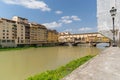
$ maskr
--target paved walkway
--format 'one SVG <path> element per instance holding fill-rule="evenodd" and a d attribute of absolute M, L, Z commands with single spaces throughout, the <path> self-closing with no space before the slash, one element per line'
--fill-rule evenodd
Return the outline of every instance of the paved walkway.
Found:
<path fill-rule="evenodd" d="M 105 50 L 100 54 L 95 57 L 91 60 L 89 61 L 85 64 L 81 66 L 75 70 L 69 75 L 62 79 L 63 80 L 120 80 L 120 48 L 116 47 L 111 47 Z"/>

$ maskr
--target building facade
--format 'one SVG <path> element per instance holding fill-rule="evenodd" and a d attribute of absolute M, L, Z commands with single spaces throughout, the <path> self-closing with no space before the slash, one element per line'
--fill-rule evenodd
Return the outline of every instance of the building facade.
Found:
<path fill-rule="evenodd" d="M 47 42 L 50 43 L 57 43 L 58 41 L 58 32 L 55 30 L 48 30 L 47 33 L 48 33 Z"/>
<path fill-rule="evenodd" d="M 13 26 L 17 23 L 16 22 L 8 19 L 2 18 L 0 20 L 0 46 L 4 46 L 2 47 L 7 46 L 7 47 L 12 46 L 13 47 L 18 45 L 16 45 L 17 39 L 16 41 L 17 37 L 17 32 L 16 34 L 17 31 L 16 26 Z"/>
<path fill-rule="evenodd" d="M 48 37 L 50 40 L 51 41 L 57 41 L 57 35 L 55 31 L 54 31 L 50 34 L 48 34 L 48 32 L 47 28 L 43 25 L 35 23 L 32 23 L 28 22 L 28 19 L 16 16 L 15 15 L 12 19 L 12 20 L 7 19 L 3 18 L 0 18 L 0 46 L 3 47 L 15 47 L 25 45 L 39 45 L 43 43 L 47 43 Z"/>
<path fill-rule="evenodd" d="M 15 35 L 17 35 L 16 42 L 17 45 L 22 45 L 26 44 L 26 34 L 25 34 L 26 32 L 26 28 L 28 25 L 29 27 L 28 19 L 16 16 L 15 16 L 11 19 L 17 23 L 13 26 L 16 26 L 17 33 L 16 31 L 17 34 Z M 26 26 L 26 25 L 27 25 L 27 26 Z"/>
<path fill-rule="evenodd" d="M 115 30 L 116 32 L 115 33 L 116 41 L 119 41 L 120 39 L 120 0 L 97 0 L 97 17 L 98 27 L 98 31 L 107 37 L 110 37 L 108 38 L 113 39 L 113 32 L 112 34 L 113 26 L 112 18 L 110 12 L 110 10 L 113 8 L 111 7 L 115 7 L 117 10 L 117 12 L 115 18 Z"/>
<path fill-rule="evenodd" d="M 36 44 L 45 43 L 47 39 L 47 31 L 46 27 L 40 24 L 32 23 L 30 23 L 30 44 Z"/>

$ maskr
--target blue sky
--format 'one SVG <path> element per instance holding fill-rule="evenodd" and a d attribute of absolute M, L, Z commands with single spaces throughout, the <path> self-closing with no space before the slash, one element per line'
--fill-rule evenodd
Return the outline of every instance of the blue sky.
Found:
<path fill-rule="evenodd" d="M 92 32 L 97 32 L 97 28 L 96 11 L 96 0 L 0 0 L 0 17 L 11 19 L 14 16 L 18 16 L 23 17 L 29 19 L 30 22 L 34 22 L 45 25 L 48 29 L 55 29 L 59 32 L 70 31 L 68 32 L 75 33 Z"/>

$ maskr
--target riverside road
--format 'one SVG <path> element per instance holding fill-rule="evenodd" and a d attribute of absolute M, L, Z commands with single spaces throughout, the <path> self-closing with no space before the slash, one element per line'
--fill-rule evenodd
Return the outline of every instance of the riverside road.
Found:
<path fill-rule="evenodd" d="M 112 47 L 108 48 L 95 57 L 91 60 L 86 63 L 75 70 L 69 75 L 62 79 L 63 80 L 120 80 L 120 48 L 116 47 Z"/>

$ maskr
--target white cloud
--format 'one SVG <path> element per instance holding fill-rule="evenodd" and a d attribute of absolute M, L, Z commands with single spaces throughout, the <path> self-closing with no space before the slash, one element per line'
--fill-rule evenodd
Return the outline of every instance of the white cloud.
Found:
<path fill-rule="evenodd" d="M 67 24 L 74 22 L 72 20 L 68 20 L 64 19 L 65 20 L 60 20 L 60 22 Z"/>
<path fill-rule="evenodd" d="M 64 16 L 60 18 L 64 20 L 65 19 L 70 19 L 70 16 Z"/>
<path fill-rule="evenodd" d="M 88 27 L 87 27 L 83 27 L 78 29 L 80 31 L 89 31 L 93 29 Z"/>
<path fill-rule="evenodd" d="M 78 19 L 81 19 L 76 16 L 77 17 L 73 18 L 75 16 L 64 16 L 59 19 L 61 20 L 51 22 L 49 23 L 44 23 L 43 26 L 44 24 L 47 28 L 51 29 L 50 28 L 54 29 L 52 28 L 60 27 L 64 24 L 69 24 L 75 21 L 78 21 Z"/>
<path fill-rule="evenodd" d="M 79 21 L 81 19 L 77 16 L 71 16 L 72 19 L 76 21 Z"/>
<path fill-rule="evenodd" d="M 64 12 L 60 11 L 55 11 L 56 14 L 62 14 Z"/>
<path fill-rule="evenodd" d="M 51 10 L 45 2 L 36 0 L 1 0 L 4 2 L 8 4 L 19 5 L 23 6 L 27 8 L 34 9 L 40 9 L 42 11 L 50 11 Z"/>
<path fill-rule="evenodd" d="M 61 19 L 59 21 L 66 24 L 72 23 L 74 21 L 79 21 L 81 19 L 77 16 L 65 16 L 61 17 Z"/>
<path fill-rule="evenodd" d="M 42 24 L 45 25 L 48 29 L 52 29 L 58 27 L 59 27 L 63 24 L 62 23 L 58 23 L 54 21 L 55 22 L 47 23 Z"/>
<path fill-rule="evenodd" d="M 64 19 L 77 21 L 81 20 L 78 16 L 72 15 L 74 16 L 64 16 L 60 18 L 63 19 L 64 21 Z"/>

